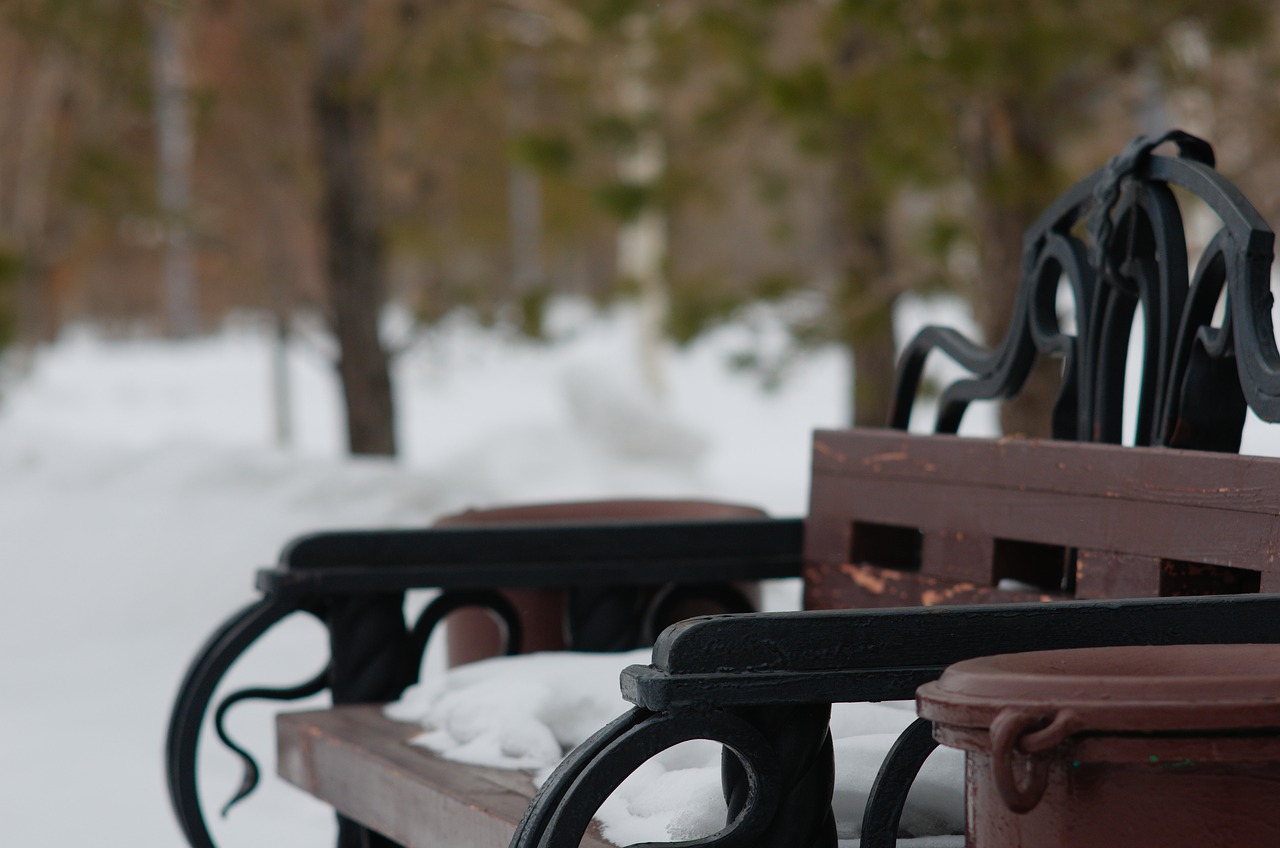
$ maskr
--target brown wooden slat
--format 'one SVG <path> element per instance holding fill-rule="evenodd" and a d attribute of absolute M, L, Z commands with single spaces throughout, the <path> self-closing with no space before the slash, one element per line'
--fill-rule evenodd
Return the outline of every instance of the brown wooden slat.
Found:
<path fill-rule="evenodd" d="M 991 565 L 994 554 L 994 541 L 993 537 L 952 529 L 932 530 L 923 534 L 921 572 L 943 578 L 965 581 L 985 582 L 991 579 Z"/>
<path fill-rule="evenodd" d="M 1033 602 L 1065 599 L 1062 594 L 1003 591 L 992 586 L 966 581 L 957 581 L 916 573 L 865 565 L 844 564 L 837 569 L 835 575 L 828 573 L 812 579 L 806 572 L 804 605 L 806 609 L 872 608 L 991 603 Z"/>
<path fill-rule="evenodd" d="M 1078 554 L 1076 598 L 1084 600 L 1096 600 L 1120 597 L 1158 597 L 1160 593 L 1160 578 L 1163 560 L 1157 557 L 1123 554 L 1104 551 L 1080 550 Z"/>
<path fill-rule="evenodd" d="M 411 848 L 452 848 L 465 845 L 507 845 L 535 792 L 528 773 L 471 766 L 440 759 L 427 750 L 407 744 L 409 739 L 421 732 L 420 726 L 388 720 L 376 705 L 358 705 L 301 713 L 283 714 L 277 717 L 278 771 L 281 777 L 334 807 L 339 812 Z M 581 844 L 590 848 L 608 848 L 594 824 Z"/>
<path fill-rule="evenodd" d="M 813 478 L 849 476 L 959 484 L 1024 491 L 1045 491 L 1280 515 L 1280 459 L 1182 450 L 1018 439 L 987 440 L 938 435 L 920 436 L 885 430 L 856 430 L 815 432 Z"/>
<path fill-rule="evenodd" d="M 853 520 L 915 527 L 925 530 L 960 530 L 993 537 L 1251 568 L 1261 571 L 1275 570 L 1280 554 L 1280 519 L 1273 515 L 1169 502 L 1160 499 L 1119 501 L 1103 492 L 1085 493 L 1022 490 L 938 481 L 901 480 L 848 477 L 817 477 L 813 482 L 813 521 Z M 809 548 L 805 554 L 829 562 L 822 553 Z"/>
<path fill-rule="evenodd" d="M 1096 599 L 1210 592 L 1273 591 L 1280 587 L 1280 460 L 1225 454 L 1018 439 L 989 440 L 868 430 L 815 433 L 813 478 L 805 544 L 806 606 L 816 608 L 980 602 L 1013 598 L 994 588 L 1004 576 L 1031 582 L 1056 597 L 1062 571 L 1077 578 L 1075 597 Z M 901 527 L 916 531 L 918 555 L 911 560 Z"/>

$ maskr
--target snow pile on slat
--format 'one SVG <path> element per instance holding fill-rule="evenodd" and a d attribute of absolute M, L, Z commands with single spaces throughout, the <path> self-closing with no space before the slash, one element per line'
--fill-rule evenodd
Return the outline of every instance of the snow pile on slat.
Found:
<path fill-rule="evenodd" d="M 619 695 L 618 674 L 628 665 L 649 663 L 648 650 L 620 654 L 549 653 L 496 658 L 453 669 L 407 691 L 401 700 L 385 708 L 389 718 L 422 723 L 427 730 L 413 741 L 446 758 L 487 767 L 536 770 L 540 782 L 569 750 L 631 706 Z M 723 828 L 727 812 L 720 784 L 720 745 L 705 740 L 683 744 L 659 754 L 625 781 L 598 813 L 605 837 L 619 845 L 700 838 Z M 888 749 L 916 715 L 911 701 L 876 704 L 838 704 L 833 707 L 831 726 L 837 767 L 834 805 L 841 839 L 856 837 L 867 795 Z M 939 749 L 929 760 L 913 788 L 901 824 L 903 834 L 919 837 L 962 833 L 964 820 L 963 755 L 952 749 Z"/>

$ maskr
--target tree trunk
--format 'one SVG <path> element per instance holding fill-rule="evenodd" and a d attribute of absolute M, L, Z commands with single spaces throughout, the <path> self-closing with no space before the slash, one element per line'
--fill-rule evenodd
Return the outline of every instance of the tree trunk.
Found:
<path fill-rule="evenodd" d="M 545 283 L 541 257 L 542 243 L 542 201 L 540 176 L 527 165 L 512 158 L 508 164 L 508 220 L 512 269 L 511 280 L 512 293 L 517 300 L 527 297 Z M 532 56 L 522 55 L 507 60 L 504 69 L 507 127 L 508 135 L 514 139 L 535 127 L 538 108 L 538 67 Z"/>
<path fill-rule="evenodd" d="M 379 338 L 378 321 L 385 294 L 385 267 L 379 204 L 373 160 L 377 116 L 374 96 L 361 76 L 363 3 L 356 0 L 326 0 L 321 15 L 320 52 L 313 94 L 313 112 L 318 132 L 322 187 L 322 229 L 326 255 L 325 278 L 330 304 L 330 318 L 340 351 L 338 369 L 345 397 L 349 450 L 354 454 L 396 454 L 393 403 L 389 372 L 389 358 Z"/>
<path fill-rule="evenodd" d="M 1005 104 L 995 103 L 975 108 L 962 136 L 978 207 L 976 217 L 979 245 L 979 276 L 972 300 L 975 317 L 988 347 L 998 346 L 1008 332 L 1020 283 L 1022 238 L 1052 195 L 1049 143 L 1037 135 L 1032 122 Z M 1053 404 L 1061 384 L 1061 362 L 1039 357 L 1019 396 L 1001 405 L 1001 425 L 1005 435 L 1050 436 Z"/>
<path fill-rule="evenodd" d="M 852 355 L 851 420 L 855 426 L 884 427 L 888 421 L 896 364 L 893 311 L 902 286 L 895 274 L 888 232 L 888 200 L 869 174 L 864 153 L 865 128 L 858 121 L 846 120 L 837 128 L 840 155 L 835 158 L 835 179 L 834 216 L 841 281 L 836 300 L 841 325 L 837 331 Z"/>
<path fill-rule="evenodd" d="M 9 95 L 9 107 L 14 115 L 9 140 L 14 161 L 8 186 L 0 186 L 0 255 L 12 244 L 19 262 L 15 297 L 0 291 L 0 349 L 8 343 L 11 335 L 21 333 L 20 341 L 28 344 L 51 340 L 57 336 L 60 320 L 58 305 L 47 283 L 55 252 L 52 222 L 54 215 L 53 175 L 57 164 L 57 127 L 59 101 L 66 95 L 69 84 L 66 59 L 58 50 L 29 49 L 18 61 L 22 71 Z"/>
<path fill-rule="evenodd" d="M 641 372 L 644 383 L 653 398 L 661 399 L 665 391 L 666 330 L 670 315 L 670 295 L 667 277 L 668 245 L 668 221 L 665 210 L 648 202 L 635 219 L 622 223 L 617 230 L 617 273 L 634 282 L 639 293 L 640 312 L 639 343 Z M 638 127 L 635 146 L 620 156 L 617 165 L 619 176 L 630 183 L 651 188 L 657 184 L 666 168 L 665 142 L 660 129 L 650 124 L 658 103 L 649 77 L 655 61 L 651 22 L 647 12 L 633 14 L 626 23 L 627 43 L 617 95 L 620 111 Z"/>
<path fill-rule="evenodd" d="M 897 355 L 894 334 L 893 317 L 894 301 L 888 301 L 869 309 L 861 324 L 860 331 L 850 340 L 849 347 L 853 357 L 852 380 L 853 425 L 860 427 L 884 427 L 887 423 L 892 395 Z"/>
<path fill-rule="evenodd" d="M 188 338 L 198 331 L 199 320 L 196 293 L 195 265 L 190 234 L 192 144 L 187 104 L 185 59 L 183 53 L 183 22 L 179 12 L 164 7 L 156 10 L 151 26 L 151 58 L 158 154 L 158 184 L 159 206 L 164 219 L 164 245 L 163 284 L 166 323 L 169 333 L 176 338 Z"/>

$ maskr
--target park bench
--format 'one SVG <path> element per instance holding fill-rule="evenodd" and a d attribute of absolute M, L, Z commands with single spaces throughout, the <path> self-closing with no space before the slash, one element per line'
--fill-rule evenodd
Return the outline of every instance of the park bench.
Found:
<path fill-rule="evenodd" d="M 167 745 L 170 798 L 191 845 L 211 846 L 194 777 L 201 729 L 219 681 L 235 659 L 278 621 L 298 611 L 318 616 L 330 633 L 331 661 L 320 677 L 295 688 L 245 690 L 222 701 L 217 716 L 244 697 L 294 698 L 328 688 L 335 707 L 278 718 L 279 772 L 338 810 L 340 845 L 600 845 L 590 819 L 609 793 L 653 753 L 690 738 L 722 742 L 728 825 L 704 845 L 832 846 L 830 704 L 907 698 L 952 662 L 992 654 L 1065 646 L 1280 642 L 1280 460 L 1236 455 L 1248 409 L 1265 421 L 1280 421 L 1280 363 L 1270 319 L 1271 231 L 1243 195 L 1213 169 L 1212 149 L 1195 137 L 1176 133 L 1138 142 L 1058 199 L 1027 234 L 1018 301 L 1007 337 L 989 353 L 948 329 L 927 328 L 908 345 L 901 360 L 889 429 L 817 432 L 814 437 L 810 512 L 805 520 L 624 521 L 319 534 L 292 543 L 277 566 L 259 573 L 261 599 L 231 618 L 199 653 L 178 693 Z M 415 677 L 426 638 L 445 612 L 463 605 L 488 606 L 518 639 L 519 620 L 494 587 L 708 586 L 797 574 L 804 577 L 806 612 L 700 616 L 667 628 L 655 643 L 652 663 L 624 671 L 622 693 L 636 706 L 570 754 L 535 796 L 526 776 L 448 762 L 403 742 L 418 729 L 388 720 L 374 704 L 394 699 Z M 1062 381 L 1049 440 L 960 438 L 954 434 L 969 403 L 1016 396 L 1037 356 L 1062 359 Z M 907 789 L 934 744 L 927 721 L 909 727 L 885 760 L 862 819 L 863 848 L 893 844 Z M 967 372 L 942 391 L 931 436 L 905 433 L 929 354 L 940 351 Z M 1141 304 L 1145 331 L 1133 446 L 1120 446 L 1132 316 Z M 1219 227 L 1191 268 L 1181 208 L 1197 197 Z M 403 618 L 403 593 L 422 586 L 443 590 L 413 624 Z M 1065 280 L 1078 315 L 1074 333 L 1062 329 L 1055 305 Z M 1178 155 L 1153 152 L 1170 140 Z"/>

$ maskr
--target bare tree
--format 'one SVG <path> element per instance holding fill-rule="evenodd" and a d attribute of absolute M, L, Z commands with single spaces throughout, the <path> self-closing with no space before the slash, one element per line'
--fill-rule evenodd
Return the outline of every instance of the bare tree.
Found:
<path fill-rule="evenodd" d="M 313 84 L 313 113 L 317 131 L 321 174 L 321 221 L 325 255 L 325 277 L 332 325 L 339 348 L 338 369 L 345 397 L 349 450 L 354 454 L 395 455 L 396 445 L 388 353 L 379 339 L 378 322 L 386 291 L 384 244 L 374 156 L 377 121 L 377 99 L 362 75 L 364 63 L 363 43 L 366 7 L 364 0 L 325 0 L 320 10 L 318 59 Z"/>
<path fill-rule="evenodd" d="M 190 120 L 187 105 L 186 65 L 183 41 L 184 23 L 179 11 L 160 5 L 154 13 L 151 22 L 151 58 L 158 154 L 158 189 L 160 210 L 164 218 L 164 260 L 163 269 L 165 313 L 169 332 L 176 337 L 189 337 L 198 330 L 195 266 L 190 234 L 192 146 Z"/>

